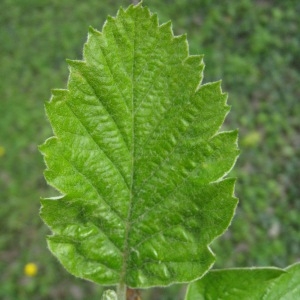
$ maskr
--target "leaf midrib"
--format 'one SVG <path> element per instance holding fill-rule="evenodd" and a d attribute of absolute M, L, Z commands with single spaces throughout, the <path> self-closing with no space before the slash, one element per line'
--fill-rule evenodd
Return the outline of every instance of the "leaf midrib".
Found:
<path fill-rule="evenodd" d="M 132 84 L 131 95 L 132 93 L 131 102 L 131 121 L 132 127 L 131 125 L 132 130 L 131 139 L 131 169 L 130 184 L 129 188 L 130 196 L 128 206 L 128 213 L 127 217 L 125 221 L 125 237 L 123 253 L 123 264 L 121 270 L 120 276 L 120 280 L 119 285 L 126 285 L 127 262 L 129 254 L 129 245 L 128 240 L 131 227 L 131 221 L 130 223 L 132 212 L 132 204 L 134 196 L 133 193 L 134 178 L 135 146 L 135 115 L 134 102 L 135 98 L 134 93 L 135 71 L 135 59 L 136 37 L 136 16 L 134 16 L 134 23 L 133 21 L 134 26 L 133 30 L 134 34 L 133 40 L 132 61 L 132 71 L 131 78 Z"/>

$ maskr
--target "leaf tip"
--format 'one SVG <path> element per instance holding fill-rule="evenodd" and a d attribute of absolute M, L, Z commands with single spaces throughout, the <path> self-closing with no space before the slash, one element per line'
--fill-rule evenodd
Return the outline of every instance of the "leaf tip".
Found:
<path fill-rule="evenodd" d="M 142 8 L 143 1 L 138 2 L 140 3 L 134 4 L 129 5 L 125 11 L 127 13 L 133 12 L 135 10 L 139 8 Z"/>

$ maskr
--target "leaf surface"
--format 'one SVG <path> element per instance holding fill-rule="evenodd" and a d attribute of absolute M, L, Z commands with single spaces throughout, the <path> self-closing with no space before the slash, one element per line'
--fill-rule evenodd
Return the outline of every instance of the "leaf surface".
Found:
<path fill-rule="evenodd" d="M 55 135 L 47 140 L 40 148 L 47 166 L 45 177 L 48 183 L 61 192 L 62 196 L 42 200 L 41 217 L 54 233 L 48 239 L 49 248 L 71 274 L 105 285 L 125 284 L 131 287 L 144 287 L 190 281 L 198 278 L 212 266 L 215 258 L 208 245 L 227 228 L 231 220 L 238 200 L 233 196 L 234 179 L 223 179 L 234 165 L 238 154 L 236 131 L 217 133 L 229 109 L 226 103 L 227 95 L 221 92 L 220 82 L 200 85 L 203 67 L 202 56 L 189 56 L 186 36 L 173 36 L 170 22 L 159 26 L 157 17 L 139 4 L 126 10 L 120 9 L 115 19 L 109 16 L 101 32 L 91 29 L 83 51 L 84 61 L 69 61 L 70 73 L 67 90 L 54 90 L 51 100 L 46 105 L 46 111 Z"/>
<path fill-rule="evenodd" d="M 218 299 L 227 300 L 272 300 L 276 299 L 285 300 L 291 300 L 298 299 L 300 295 L 300 264 L 296 264 L 289 267 L 284 270 L 275 268 L 256 268 L 213 270 L 209 272 L 201 279 L 190 284 L 187 291 L 186 300 L 192 300 L 196 299 L 201 300 L 214 300 Z"/>

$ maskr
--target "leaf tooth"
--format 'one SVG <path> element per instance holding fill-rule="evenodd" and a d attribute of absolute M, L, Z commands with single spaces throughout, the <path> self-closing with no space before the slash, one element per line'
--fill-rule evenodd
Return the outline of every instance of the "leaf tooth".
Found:
<path fill-rule="evenodd" d="M 162 34 L 166 37 L 169 37 L 170 40 L 173 36 L 172 23 L 173 22 L 169 21 L 165 23 L 164 23 L 159 26 L 160 32 Z"/>
<path fill-rule="evenodd" d="M 126 8 L 125 13 L 127 14 L 133 10 L 134 4 L 131 4 Z"/>
<path fill-rule="evenodd" d="M 159 27 L 159 24 L 158 15 L 155 13 L 151 15 L 150 20 L 154 23 L 152 24 L 156 27 Z"/>
<path fill-rule="evenodd" d="M 178 59 L 178 55 L 182 56 L 182 60 L 184 60 L 189 54 L 189 47 L 186 34 L 182 34 L 184 35 L 174 36 L 173 35 L 172 44 L 173 44 L 175 49 L 176 49 L 177 54 L 176 56 L 174 52 L 174 58 Z"/>
<path fill-rule="evenodd" d="M 91 26 L 90 25 L 88 30 L 90 31 L 88 31 L 89 35 L 93 35 L 102 36 L 102 33 Z"/>
<path fill-rule="evenodd" d="M 210 94 L 210 96 L 214 98 L 218 95 L 222 96 L 223 97 L 218 97 L 218 101 L 222 102 L 217 104 L 214 106 L 217 107 L 217 105 L 223 104 L 225 106 L 229 108 L 229 107 L 227 104 L 228 93 L 224 93 L 222 92 L 221 83 L 222 83 L 220 79 L 219 81 L 208 83 L 207 83 L 203 85 L 198 89 L 197 93 L 202 93 L 202 92 Z M 208 96 L 204 97 L 209 99 L 209 97 Z"/>
<path fill-rule="evenodd" d="M 123 7 L 121 6 L 118 11 L 116 16 L 119 17 L 123 17 L 125 15 L 125 11 Z"/>
<path fill-rule="evenodd" d="M 53 137 L 48 138 L 44 143 L 38 146 L 39 151 L 45 156 L 43 157 L 47 157 L 48 155 L 49 145 L 53 145 L 51 144 L 56 143 L 58 138 L 55 136 L 51 136 Z"/>
<path fill-rule="evenodd" d="M 202 88 L 207 88 L 205 87 L 209 86 L 212 88 L 210 89 L 215 89 L 215 92 L 222 93 L 221 85 L 222 81 L 220 80 L 218 80 L 218 81 L 206 83 L 207 84 L 202 85 Z"/>
<path fill-rule="evenodd" d="M 204 64 L 203 59 L 204 55 L 190 55 L 182 62 L 185 64 L 192 66 L 204 66 Z"/>
<path fill-rule="evenodd" d="M 230 141 L 237 146 L 238 146 L 238 136 L 239 130 L 237 129 L 232 130 L 228 131 L 220 132 L 220 134 L 226 134 L 224 133 L 231 134 L 231 138 Z"/>
<path fill-rule="evenodd" d="M 175 36 L 174 34 L 174 41 L 187 41 L 187 35 L 185 32 L 184 34 L 178 35 Z"/>
<path fill-rule="evenodd" d="M 61 101 L 64 101 L 67 97 L 69 93 L 70 92 L 66 89 L 52 89 L 51 94 L 52 92 L 52 95 L 50 101 L 45 102 L 45 105 L 46 109 L 49 104 Z"/>
<path fill-rule="evenodd" d="M 112 22 L 114 22 L 116 18 L 112 16 L 108 15 L 107 17 L 106 24 Z"/>
<path fill-rule="evenodd" d="M 108 16 L 107 19 L 104 24 L 102 28 L 102 34 L 105 35 L 106 35 L 107 31 L 109 27 L 116 23 L 116 18 L 111 16 Z"/>
<path fill-rule="evenodd" d="M 148 19 L 152 16 L 152 14 L 149 9 L 149 8 L 145 6 L 145 7 L 142 6 L 142 2 L 139 2 L 138 4 L 133 7 L 137 10 L 139 10 L 137 9 L 141 10 L 141 11 L 144 15 L 143 14 L 143 18 Z"/>
<path fill-rule="evenodd" d="M 205 65 L 203 61 L 203 55 L 190 55 L 186 57 L 186 58 L 183 62 L 184 66 L 189 69 L 191 73 L 197 71 L 198 73 L 198 84 L 195 89 L 194 92 L 195 93 L 198 91 L 201 85 L 203 78 L 203 73 Z"/>
<path fill-rule="evenodd" d="M 65 96 L 66 93 L 68 93 L 68 90 L 64 89 L 52 89 L 52 91 L 51 91 L 53 96 Z"/>
<path fill-rule="evenodd" d="M 222 79 L 219 80 L 210 84 L 214 87 L 215 87 L 216 91 L 217 91 L 222 95 L 226 96 L 226 99 L 225 104 L 226 102 L 228 97 L 228 93 L 227 92 L 223 92 L 222 87 Z"/>
<path fill-rule="evenodd" d="M 72 60 L 68 59 L 65 61 L 67 61 L 69 68 L 70 72 L 68 84 L 68 89 L 71 90 L 70 85 L 71 80 L 69 79 L 72 77 L 72 73 L 77 72 L 80 74 L 82 74 L 82 72 L 85 68 L 86 70 L 87 63 L 85 61 L 77 60 Z"/>
<path fill-rule="evenodd" d="M 84 61 L 78 60 L 74 60 L 66 59 L 67 62 L 69 66 L 74 68 L 77 69 L 83 66 L 86 66 L 86 62 Z"/>
<path fill-rule="evenodd" d="M 143 5 L 143 0 L 139 0 L 141 1 L 134 6 L 138 7 Z"/>

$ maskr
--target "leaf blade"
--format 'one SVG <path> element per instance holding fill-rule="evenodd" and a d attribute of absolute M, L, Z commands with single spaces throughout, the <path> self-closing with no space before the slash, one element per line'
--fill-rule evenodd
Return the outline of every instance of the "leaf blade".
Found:
<path fill-rule="evenodd" d="M 215 270 L 210 271 L 201 279 L 190 284 L 185 299 L 187 300 L 200 299 L 198 300 L 207 299 L 242 300 L 257 300 L 261 299 L 268 300 L 276 299 L 287 300 L 292 300 L 297 298 L 300 294 L 299 278 L 300 274 L 300 264 L 298 263 L 285 269 L 271 268 L 250 268 Z"/>
<path fill-rule="evenodd" d="M 156 285 L 168 285 L 175 282 L 186 282 L 198 278 L 212 266 L 215 258 L 208 245 L 229 226 L 238 200 L 233 195 L 234 181 L 222 178 L 230 171 L 238 155 L 237 142 L 237 132 L 217 133 L 229 109 L 226 104 L 227 96 L 221 92 L 220 83 L 201 85 L 203 67 L 202 56 L 189 56 L 186 36 L 174 37 L 170 23 L 159 25 L 156 15 L 152 15 L 146 7 L 132 5 L 125 11 L 120 9 L 116 18 L 108 18 L 101 33 L 90 28 L 88 40 L 84 48 L 84 61 L 68 61 L 70 72 L 67 90 L 55 90 L 50 102 L 46 104 L 46 111 L 56 137 L 48 139 L 40 148 L 47 166 L 45 176 L 48 182 L 63 194 L 59 199 L 42 199 L 41 216 L 54 234 L 48 238 L 49 247 L 71 274 L 107 285 L 123 283 L 132 287 L 146 287 Z"/>

